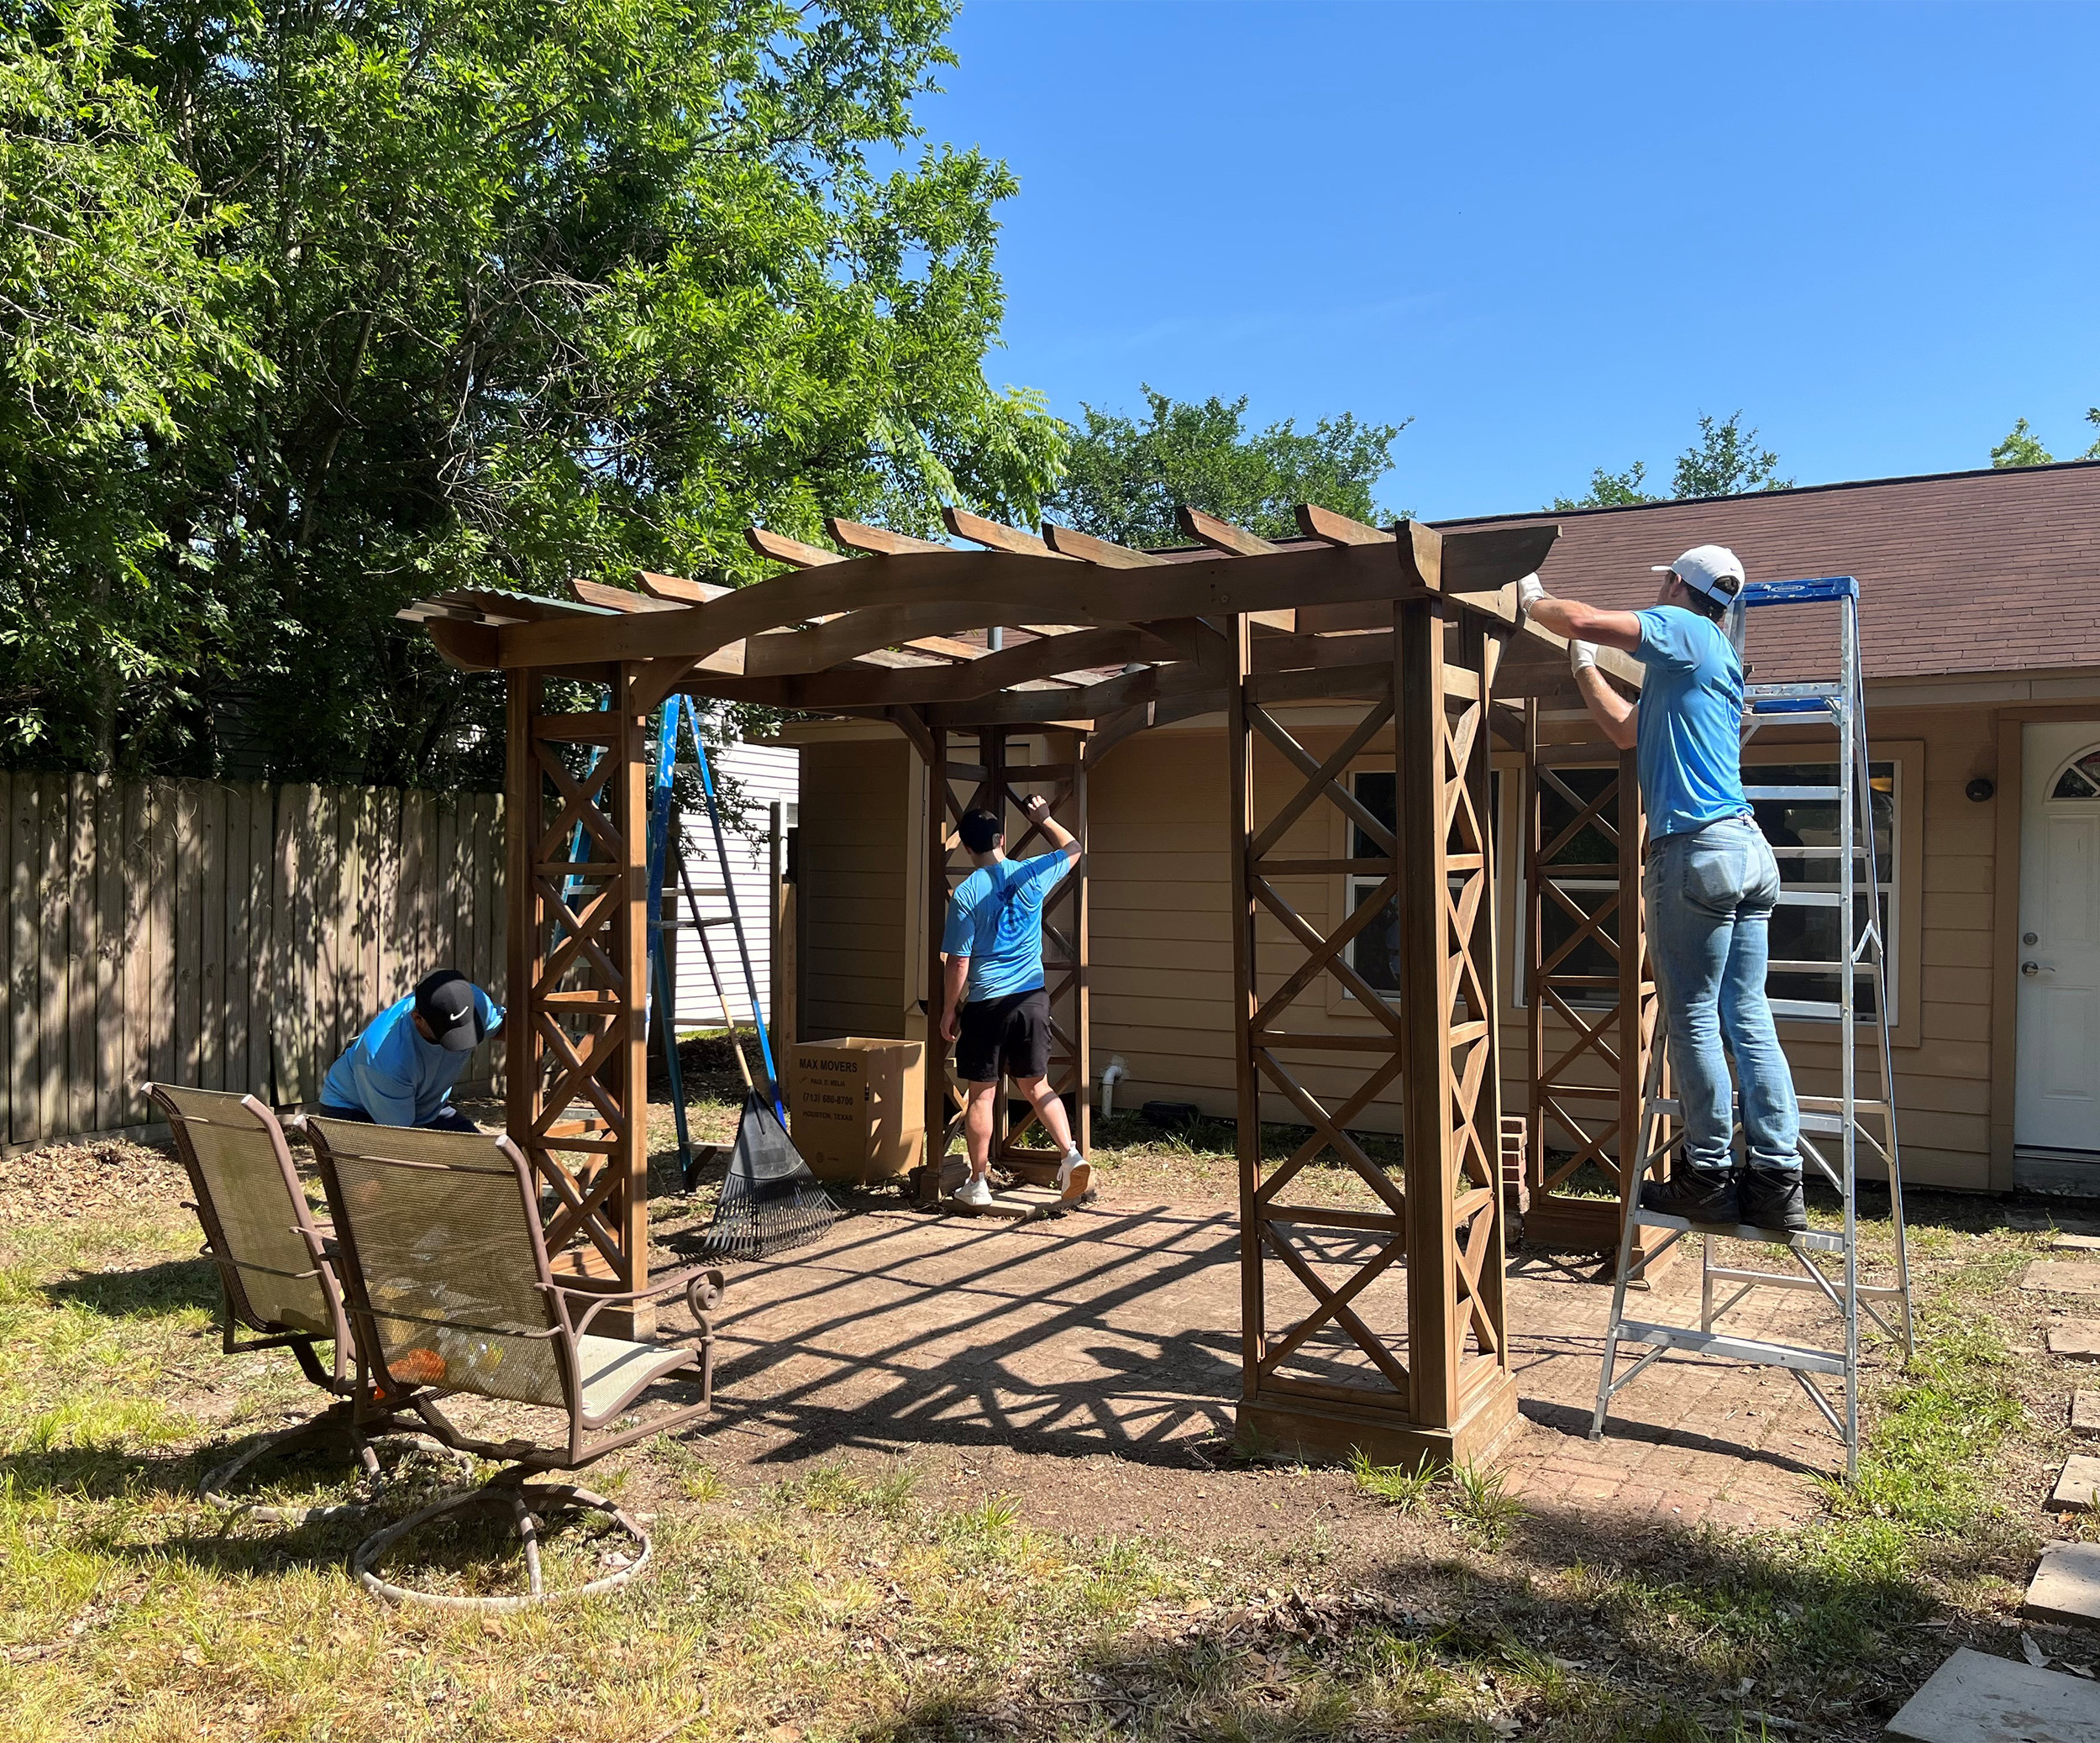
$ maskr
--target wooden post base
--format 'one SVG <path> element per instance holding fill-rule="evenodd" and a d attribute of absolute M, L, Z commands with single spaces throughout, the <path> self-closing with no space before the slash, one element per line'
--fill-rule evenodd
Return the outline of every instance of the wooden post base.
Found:
<path fill-rule="evenodd" d="M 1604 1257 L 1615 1257 L 1621 1235 L 1622 1211 L 1618 1200 L 1553 1198 L 1536 1194 L 1522 1223 L 1526 1244 L 1593 1252 Z M 1681 1242 L 1672 1246 L 1656 1257 L 1655 1247 L 1662 1231 L 1643 1230 L 1636 1231 L 1635 1256 L 1648 1278 L 1660 1277 L 1674 1262 Z"/>
<path fill-rule="evenodd" d="M 1503 1375 L 1486 1387 L 1459 1423 L 1449 1428 L 1417 1425 L 1390 1412 L 1308 1399 L 1243 1399 L 1237 1407 L 1236 1447 L 1243 1457 L 1326 1462 L 1345 1460 L 1357 1450 L 1375 1463 L 1414 1468 L 1425 1459 L 1436 1469 L 1489 1458 L 1518 1419 L 1518 1389 L 1515 1375 Z"/>

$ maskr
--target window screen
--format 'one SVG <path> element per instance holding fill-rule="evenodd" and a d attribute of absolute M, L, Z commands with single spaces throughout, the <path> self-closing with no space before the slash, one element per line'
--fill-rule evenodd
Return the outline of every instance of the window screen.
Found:
<path fill-rule="evenodd" d="M 1840 996 L 1840 914 L 1836 908 L 1788 903 L 1788 894 L 1838 892 L 1845 876 L 1839 852 L 1839 805 L 1834 799 L 1756 800 L 1752 808 L 1779 869 L 1782 894 L 1771 924 L 1768 995 L 1774 999 L 1836 1003 Z M 1893 763 L 1875 763 L 1869 768 L 1876 881 L 1870 906 L 1863 857 L 1856 857 L 1852 869 L 1860 921 L 1877 914 L 1884 945 L 1891 1000 L 1896 998 L 1895 931 L 1897 780 Z M 1835 763 L 1750 764 L 1743 769 L 1746 786 L 1835 786 L 1840 774 Z M 1862 1017 L 1875 1015 L 1872 982 L 1861 978 L 1856 1009 Z"/>
<path fill-rule="evenodd" d="M 1349 946 L 1349 963 L 1369 985 L 1395 1001 L 1401 989 L 1397 901 L 1388 901 L 1381 914 L 1357 935 Z M 1351 790 L 1370 814 L 1390 830 L 1396 827 L 1396 776 L 1390 771 L 1361 771 L 1351 775 Z M 1347 911 L 1352 912 L 1383 881 L 1379 876 L 1352 875 L 1347 880 Z M 1350 824 L 1350 858 L 1383 858 L 1383 850 L 1358 824 Z M 1490 774 L 1488 828 L 1491 841 L 1499 841 L 1502 777 L 1499 770 Z"/>

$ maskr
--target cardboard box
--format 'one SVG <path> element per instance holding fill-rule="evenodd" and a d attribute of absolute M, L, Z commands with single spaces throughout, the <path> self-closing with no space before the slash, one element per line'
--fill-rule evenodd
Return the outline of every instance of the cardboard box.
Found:
<path fill-rule="evenodd" d="M 867 1181 L 893 1178 L 919 1164 L 924 1150 L 924 1045 L 921 1042 L 849 1037 L 840 1041 L 797 1043 L 787 1050 L 786 1084 L 791 1137 L 814 1174 L 822 1180 Z"/>

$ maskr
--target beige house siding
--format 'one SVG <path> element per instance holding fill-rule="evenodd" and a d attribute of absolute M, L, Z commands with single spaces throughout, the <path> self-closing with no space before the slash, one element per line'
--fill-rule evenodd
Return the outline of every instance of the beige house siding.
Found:
<path fill-rule="evenodd" d="M 1094 1070 L 1121 1054 L 1128 1072 L 1118 1102 L 1179 1100 L 1226 1119 L 1234 1114 L 1226 752 L 1219 722 L 1159 729 L 1124 743 L 1091 775 L 1089 831 Z M 1898 984 L 1894 1055 L 1906 1179 L 1977 1190 L 2010 1189 L 2009 1154 L 1993 1158 L 1993 990 L 2003 950 L 1995 886 L 2000 807 L 2019 803 L 2017 791 L 1978 804 L 1963 790 L 1977 775 L 1997 777 L 2001 724 L 1997 705 L 1950 699 L 1936 705 L 1873 708 L 1873 754 L 1898 765 L 1899 843 L 1896 904 Z M 895 1034 L 920 991 L 921 778 L 901 738 L 806 743 L 801 819 L 809 1034 Z M 1527 1106 L 1526 1015 L 1518 1005 L 1519 759 L 1498 753 L 1504 786 L 1497 843 L 1505 1110 Z M 1835 1092 L 1835 1053 L 1827 1025 L 1788 1021 L 1781 1032 L 1804 1092 Z M 1324 978 L 1304 995 L 1292 1021 L 1318 1027 L 1369 1027 L 1374 1021 Z M 1339 879 L 1279 883 L 1278 892 L 1323 932 L 1337 921 L 1344 896 Z M 1289 837 L 1310 857 L 1339 851 L 1342 826 L 1332 806 L 1315 806 Z M 1296 775 L 1262 744 L 1257 763 L 1257 812 L 1265 816 L 1296 784 Z M 1258 923 L 1268 992 L 1297 958 L 1281 924 L 1264 911 Z M 1322 1100 L 1347 1094 L 1356 1077 L 1305 1054 L 1293 1066 Z M 1746 758 L 1787 760 L 1830 737 L 1764 732 Z M 1401 1117 L 1397 1087 L 1362 1114 L 1363 1128 L 1396 1130 Z M 1346 727 L 1295 722 L 1307 748 L 1323 755 Z M 1265 1120 L 1298 1120 L 1283 1097 L 1264 1095 Z M 1861 1087 L 1871 1093 L 1872 1058 L 1861 1050 Z"/>
<path fill-rule="evenodd" d="M 900 738 L 827 743 L 803 750 L 798 856 L 802 995 L 801 1040 L 831 1039 L 848 1036 L 892 1037 L 902 1035 L 910 915 L 919 901 L 909 840 L 913 793 L 921 784 L 914 753 Z"/>

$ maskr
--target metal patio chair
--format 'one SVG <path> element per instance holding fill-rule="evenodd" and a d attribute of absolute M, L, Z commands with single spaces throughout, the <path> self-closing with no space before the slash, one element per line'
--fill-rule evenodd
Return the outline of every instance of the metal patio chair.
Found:
<path fill-rule="evenodd" d="M 244 1503 L 230 1493 L 232 1484 L 261 1461 L 307 1442 L 346 1438 L 368 1477 L 378 1478 L 381 1466 L 370 1440 L 409 1426 L 385 1410 L 357 1410 L 350 1371 L 352 1341 L 336 1277 L 323 1252 L 327 1230 L 312 1217 L 278 1119 L 255 1096 L 150 1083 L 146 1094 L 170 1122 L 176 1150 L 188 1178 L 205 1240 L 203 1252 L 218 1267 L 223 1294 L 223 1348 L 229 1355 L 279 1347 L 290 1349 L 307 1379 L 339 1400 L 302 1424 L 260 1437 L 235 1458 L 208 1473 L 198 1485 L 201 1499 L 262 1521 L 300 1525 L 359 1512 L 355 1504 L 297 1508 Z M 326 1366 L 316 1348 L 323 1341 L 333 1347 Z"/>
<path fill-rule="evenodd" d="M 305 1121 L 334 1219 L 333 1254 L 367 1396 L 375 1386 L 398 1409 L 411 1409 L 444 1445 L 506 1465 L 489 1483 L 423 1508 L 364 1541 L 353 1555 L 353 1571 L 367 1588 L 390 1599 L 457 1609 L 506 1610 L 608 1590 L 635 1578 L 650 1559 L 649 1535 L 607 1499 L 569 1483 L 528 1483 L 549 1471 L 573 1471 L 638 1439 L 681 1427 L 711 1409 L 714 1353 L 711 1315 L 724 1290 L 720 1271 L 695 1267 L 640 1291 L 617 1294 L 557 1282 L 551 1272 L 530 1164 L 508 1137 L 372 1126 L 312 1116 Z M 482 1508 L 508 1511 L 524 1551 L 530 1596 L 473 1598 L 420 1592 L 386 1581 L 376 1570 L 388 1550 L 413 1530 L 440 1516 Z M 549 1594 L 540 1571 L 538 1509 L 549 1501 L 604 1513 L 639 1546 L 632 1562 L 580 1587 Z M 692 1343 L 647 1344 L 591 1334 L 589 1327 L 602 1310 L 684 1292 L 697 1323 Z M 455 1395 L 543 1408 L 566 1415 L 565 1436 L 495 1440 L 470 1433 L 447 1416 L 440 1400 Z M 697 1379 L 701 1399 L 624 1429 L 617 1425 L 644 1393 L 664 1379 Z"/>

